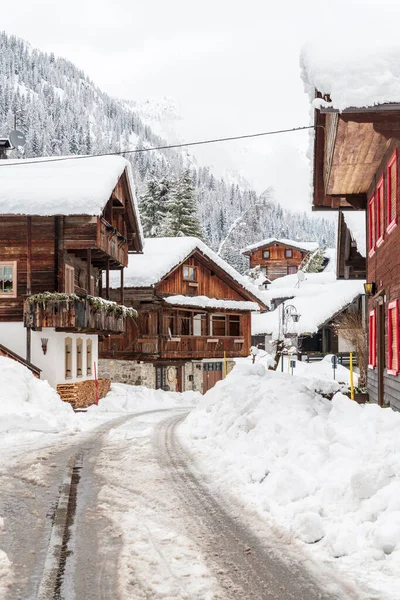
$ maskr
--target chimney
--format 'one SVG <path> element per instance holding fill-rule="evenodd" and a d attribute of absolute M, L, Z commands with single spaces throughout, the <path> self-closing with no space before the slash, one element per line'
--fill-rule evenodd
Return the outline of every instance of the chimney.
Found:
<path fill-rule="evenodd" d="M 7 159 L 7 150 L 11 149 L 12 147 L 10 142 L 8 138 L 0 138 L 0 160 L 3 159 Z"/>

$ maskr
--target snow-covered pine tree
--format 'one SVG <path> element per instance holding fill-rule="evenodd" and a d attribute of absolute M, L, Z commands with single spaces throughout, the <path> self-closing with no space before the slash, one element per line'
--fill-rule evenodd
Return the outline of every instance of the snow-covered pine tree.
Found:
<path fill-rule="evenodd" d="M 159 180 L 153 176 L 147 183 L 147 190 L 140 202 L 140 214 L 144 233 L 146 237 L 156 237 L 164 235 L 165 229 L 165 223 L 167 216 L 168 202 L 173 181 L 165 177 Z"/>
<path fill-rule="evenodd" d="M 186 170 L 181 177 L 176 180 L 171 188 L 167 204 L 167 213 L 164 225 L 164 233 L 167 237 L 186 236 L 193 236 L 202 239 L 204 235 L 197 214 L 196 200 L 190 172 Z"/>
<path fill-rule="evenodd" d="M 317 249 L 304 259 L 300 267 L 304 272 L 309 273 L 318 273 L 323 269 L 325 257 L 326 246 L 322 246 Z"/>

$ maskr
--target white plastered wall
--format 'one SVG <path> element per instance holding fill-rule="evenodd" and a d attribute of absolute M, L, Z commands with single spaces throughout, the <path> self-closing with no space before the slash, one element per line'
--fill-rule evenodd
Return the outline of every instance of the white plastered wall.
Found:
<path fill-rule="evenodd" d="M 41 369 L 41 379 L 47 380 L 52 387 L 65 383 L 76 382 L 94 379 L 94 363 L 96 363 L 98 377 L 98 336 L 76 333 L 56 332 L 54 328 L 43 328 L 41 332 L 31 331 L 31 363 Z M 26 360 L 26 330 L 22 322 L 8 323 L 0 323 L 0 344 L 2 344 Z M 72 338 L 71 377 L 65 378 L 65 338 Z M 77 377 L 77 362 L 76 343 L 79 338 L 82 339 L 82 376 Z M 87 340 L 92 340 L 92 374 L 87 376 L 87 355 L 86 348 Z M 43 354 L 41 338 L 47 339 L 47 353 Z"/>

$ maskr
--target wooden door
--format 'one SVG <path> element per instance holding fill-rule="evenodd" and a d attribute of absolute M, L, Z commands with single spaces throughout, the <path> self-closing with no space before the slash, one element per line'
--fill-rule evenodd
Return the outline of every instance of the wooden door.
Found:
<path fill-rule="evenodd" d="M 203 364 L 203 393 L 205 393 L 215 385 L 218 381 L 222 380 L 223 371 L 222 368 L 222 362 L 208 362 Z"/>

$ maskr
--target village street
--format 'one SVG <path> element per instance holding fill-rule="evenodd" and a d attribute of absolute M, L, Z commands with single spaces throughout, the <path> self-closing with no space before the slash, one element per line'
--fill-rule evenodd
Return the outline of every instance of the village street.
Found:
<path fill-rule="evenodd" d="M 182 449 L 176 436 L 176 428 L 187 413 L 184 409 L 168 409 L 128 415 L 104 422 L 91 432 L 58 438 L 57 445 L 32 448 L 13 458 L 8 469 L 1 469 L 0 511 L 6 525 L 0 533 L 0 543 L 12 564 L 13 584 L 5 597 L 10 600 L 43 599 L 108 599 L 112 598 L 225 599 L 267 598 L 271 600 L 357 598 L 350 590 L 337 584 L 338 595 L 323 592 L 324 570 L 320 568 L 319 585 L 301 564 L 301 555 L 294 559 L 294 553 L 278 534 L 258 524 L 258 531 L 269 537 L 267 546 L 247 527 L 252 518 L 217 497 L 205 477 L 194 471 L 189 457 Z M 60 556 L 52 543 L 59 518 L 58 495 L 72 459 L 75 459 L 75 482 L 69 491 L 67 530 Z M 282 553 L 286 554 L 286 563 L 279 558 Z"/>

